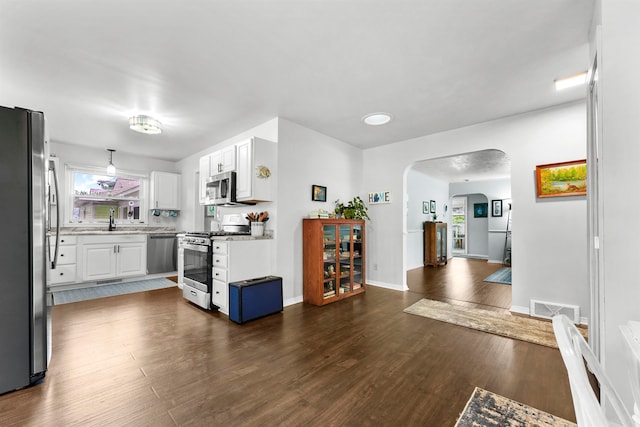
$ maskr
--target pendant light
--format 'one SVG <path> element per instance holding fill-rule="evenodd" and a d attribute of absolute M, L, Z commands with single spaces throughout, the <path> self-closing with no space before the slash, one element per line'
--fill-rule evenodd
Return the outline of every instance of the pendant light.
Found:
<path fill-rule="evenodd" d="M 106 169 L 106 171 L 107 175 L 111 176 L 115 176 L 116 174 L 116 168 L 112 160 L 113 156 L 113 152 L 117 151 L 114 149 L 106 149 L 109 153 L 109 163 Z"/>

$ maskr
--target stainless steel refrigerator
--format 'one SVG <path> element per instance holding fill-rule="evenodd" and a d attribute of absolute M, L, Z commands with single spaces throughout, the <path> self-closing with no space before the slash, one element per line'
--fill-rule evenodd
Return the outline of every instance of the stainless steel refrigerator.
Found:
<path fill-rule="evenodd" d="M 37 383 L 44 378 L 49 358 L 49 307 L 46 296 L 47 277 L 50 265 L 47 234 L 49 169 L 48 148 L 45 140 L 44 117 L 42 113 L 19 108 L 0 108 L 0 234 L 2 241 L 0 248 L 0 394 Z"/>

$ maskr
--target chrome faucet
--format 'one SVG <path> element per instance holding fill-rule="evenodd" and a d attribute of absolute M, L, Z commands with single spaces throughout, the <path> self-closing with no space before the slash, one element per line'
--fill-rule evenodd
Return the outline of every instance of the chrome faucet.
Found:
<path fill-rule="evenodd" d="M 116 227 L 115 222 L 114 214 L 115 212 L 114 208 L 110 208 L 109 221 L 109 226 L 108 230 L 111 231 L 115 230 Z"/>

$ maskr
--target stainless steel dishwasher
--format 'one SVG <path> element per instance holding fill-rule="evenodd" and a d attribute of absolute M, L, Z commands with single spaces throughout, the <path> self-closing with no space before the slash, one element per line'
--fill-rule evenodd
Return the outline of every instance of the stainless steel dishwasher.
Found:
<path fill-rule="evenodd" d="M 177 271 L 177 242 L 176 233 L 157 233 L 155 234 L 149 234 L 147 238 L 147 274 L 151 274 L 173 272 Z"/>

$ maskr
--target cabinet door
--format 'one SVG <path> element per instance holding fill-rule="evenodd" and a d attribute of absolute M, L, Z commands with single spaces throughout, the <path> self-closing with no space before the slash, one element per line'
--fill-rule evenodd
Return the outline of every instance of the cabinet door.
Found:
<path fill-rule="evenodd" d="M 213 175 L 224 172 L 232 171 L 236 171 L 236 146 L 232 145 L 211 154 L 210 159 L 210 174 Z"/>
<path fill-rule="evenodd" d="M 363 249 L 364 251 L 363 242 L 363 227 L 359 225 L 354 225 L 352 229 L 352 269 L 351 274 L 352 286 L 352 290 L 356 290 L 361 288 L 364 282 Z"/>
<path fill-rule="evenodd" d="M 136 243 L 126 243 L 117 245 L 118 260 L 117 265 L 117 275 L 121 277 L 127 276 L 146 275 L 146 244 Z"/>
<path fill-rule="evenodd" d="M 180 210 L 180 175 L 171 173 L 159 172 L 152 172 L 151 176 L 152 180 L 152 208 L 156 209 L 175 210 Z"/>
<path fill-rule="evenodd" d="M 238 201 L 252 197 L 253 157 L 253 141 L 250 139 L 237 144 L 237 160 L 236 183 L 236 194 Z"/>
<path fill-rule="evenodd" d="M 108 279 L 116 276 L 116 268 L 117 246 L 113 244 L 97 244 L 93 245 L 82 245 L 83 281 L 90 281 Z"/>
<path fill-rule="evenodd" d="M 339 257 L 339 239 L 336 226 L 332 225 L 323 225 L 323 299 L 333 298 L 336 297 L 339 290 L 338 284 L 340 271 L 338 263 Z"/>
<path fill-rule="evenodd" d="M 210 156 L 207 155 L 200 158 L 199 165 L 199 200 L 200 204 L 206 204 L 206 182 L 210 175 Z"/>

